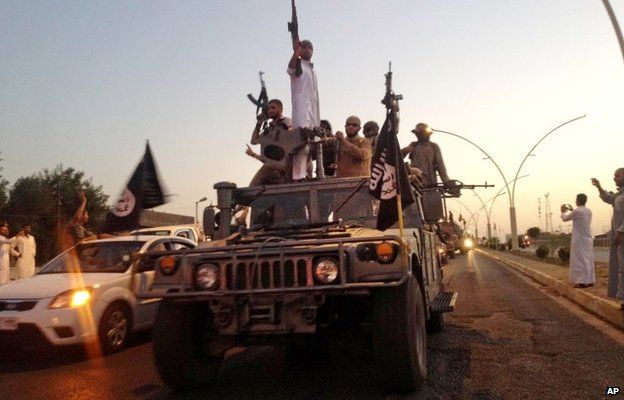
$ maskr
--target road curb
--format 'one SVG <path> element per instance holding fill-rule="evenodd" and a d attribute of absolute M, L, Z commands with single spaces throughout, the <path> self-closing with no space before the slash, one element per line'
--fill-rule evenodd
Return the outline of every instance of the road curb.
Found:
<path fill-rule="evenodd" d="M 480 254 L 493 259 L 526 275 L 539 283 L 549 287 L 568 299 L 590 312 L 621 328 L 624 328 L 624 316 L 618 303 L 572 287 L 567 283 L 542 272 L 538 271 L 523 264 L 479 249 L 474 249 Z"/>

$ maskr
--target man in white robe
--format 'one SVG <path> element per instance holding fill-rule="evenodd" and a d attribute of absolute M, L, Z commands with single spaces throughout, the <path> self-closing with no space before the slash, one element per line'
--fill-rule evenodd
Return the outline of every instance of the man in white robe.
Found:
<path fill-rule="evenodd" d="M 26 278 L 34 275 L 35 271 L 36 244 L 34 236 L 30 234 L 31 232 L 31 224 L 25 224 L 22 228 L 20 235 L 17 235 L 15 239 L 15 243 L 13 247 L 19 255 L 16 257 L 15 267 L 17 271 L 17 278 L 20 279 Z"/>
<path fill-rule="evenodd" d="M 608 192 L 602 188 L 600 182 L 596 179 L 592 177 L 592 183 L 598 190 L 601 199 L 605 202 L 613 206 L 613 213 L 611 222 L 610 239 L 610 247 L 609 270 L 607 292 L 607 297 L 614 297 L 622 301 L 623 311 L 624 309 L 624 168 L 618 168 L 614 173 L 614 181 L 618 189 L 616 192 Z"/>
<path fill-rule="evenodd" d="M 0 224 L 0 285 L 4 285 L 10 281 L 10 260 L 9 255 L 11 254 L 15 256 L 19 255 L 19 253 L 13 251 L 12 248 L 17 238 L 15 237 L 9 239 L 9 227 L 7 222 L 3 221 Z"/>
<path fill-rule="evenodd" d="M 595 267 L 593 249 L 593 237 L 591 233 L 591 225 L 592 215 L 591 210 L 585 207 L 587 200 L 587 196 L 581 193 L 577 195 L 576 200 L 577 208 L 568 213 L 564 205 L 561 208 L 561 217 L 563 221 L 572 221 L 573 224 L 570 248 L 569 273 L 569 278 L 571 283 L 574 287 L 581 288 L 591 286 L 595 283 Z"/>
<path fill-rule="evenodd" d="M 291 83 L 292 121 L 293 129 L 303 128 L 312 129 L 320 127 L 319 96 L 318 92 L 317 77 L 314 69 L 314 65 L 311 61 L 313 50 L 313 46 L 311 42 L 307 40 L 293 42 L 293 54 L 289 62 L 287 72 L 290 77 Z M 294 155 L 292 174 L 292 179 L 296 181 L 306 178 L 308 174 L 308 165 L 309 147 L 308 145 Z M 300 70 L 297 68 L 300 64 Z"/>

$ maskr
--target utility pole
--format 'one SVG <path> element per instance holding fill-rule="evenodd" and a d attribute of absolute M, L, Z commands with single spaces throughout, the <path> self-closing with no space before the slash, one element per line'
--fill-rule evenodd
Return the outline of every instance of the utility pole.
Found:
<path fill-rule="evenodd" d="M 549 198 L 549 193 L 547 193 L 543 196 L 545 196 L 545 231 L 548 232 L 553 232 L 554 228 L 553 227 L 552 219 L 552 215 Z"/>
<path fill-rule="evenodd" d="M 541 230 L 542 228 L 542 220 L 541 203 L 541 197 L 538 197 L 538 222 L 539 224 L 538 226 Z"/>

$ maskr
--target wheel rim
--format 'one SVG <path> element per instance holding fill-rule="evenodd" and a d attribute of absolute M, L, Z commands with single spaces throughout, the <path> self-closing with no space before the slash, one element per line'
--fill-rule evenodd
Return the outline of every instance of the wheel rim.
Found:
<path fill-rule="evenodd" d="M 112 348 L 117 348 L 121 347 L 124 343 L 126 339 L 128 330 L 128 320 L 124 312 L 120 310 L 115 310 L 111 315 L 108 320 L 107 325 L 107 330 L 106 334 L 107 340 L 109 344 Z"/>

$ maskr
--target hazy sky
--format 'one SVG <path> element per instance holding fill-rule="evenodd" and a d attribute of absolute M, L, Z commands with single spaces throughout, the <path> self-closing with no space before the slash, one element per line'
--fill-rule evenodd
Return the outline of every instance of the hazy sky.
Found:
<path fill-rule="evenodd" d="M 255 108 L 245 97 L 259 92 L 258 71 L 264 70 L 269 96 L 284 99 L 286 115 L 290 114 L 289 80 L 285 70 L 292 51 L 286 24 L 291 15 L 289 0 L 242 1 L 39 1 L 5 0 L 0 5 L 0 147 L 4 177 L 11 181 L 60 164 L 84 171 L 115 200 L 144 152 L 145 140 L 149 140 L 163 180 L 174 200 L 157 210 L 194 215 L 195 201 L 204 196 L 214 200 L 213 183 L 228 180 L 246 186 L 260 164 L 243 153 L 255 121 Z M 395 92 L 403 94 L 399 140 L 403 146 L 416 138 L 409 132 L 420 120 L 471 139 L 492 155 L 510 181 L 530 148 L 547 132 L 570 119 L 587 113 L 586 118 L 559 129 L 538 146 L 522 169 L 515 193 L 520 232 L 538 224 L 538 198 L 542 198 L 542 222 L 544 226 L 544 194 L 550 193 L 553 225 L 560 226 L 559 205 L 574 202 L 575 193 L 586 192 L 594 214 L 593 233 L 602 233 L 610 224 L 611 207 L 599 201 L 589 178 L 598 177 L 606 188 L 614 189 L 612 170 L 624 165 L 621 143 L 624 96 L 624 63 L 609 18 L 600 0 L 447 1 L 297 0 L 301 38 L 312 39 L 320 92 L 321 114 L 340 130 L 349 114 L 381 122 L 385 112 L 380 102 L 388 61 L 392 61 Z M 497 187 L 478 191 L 486 202 L 505 185 L 496 169 L 477 149 L 457 138 L 436 132 L 431 138 L 441 146 L 450 177 L 469 183 L 494 183 Z M 498 197 L 491 214 L 501 233 L 509 233 L 508 196 Z M 460 201 L 475 212 L 481 203 L 467 190 Z M 611 0 L 617 16 L 624 25 L 624 0 Z M 469 212 L 455 200 L 448 206 L 466 216 Z M 479 218 L 481 236 L 485 234 L 485 216 Z"/>

